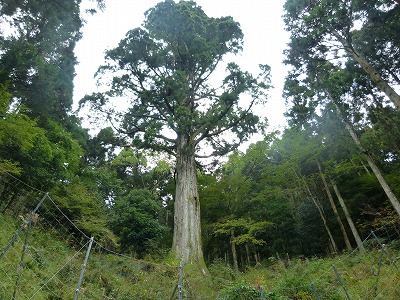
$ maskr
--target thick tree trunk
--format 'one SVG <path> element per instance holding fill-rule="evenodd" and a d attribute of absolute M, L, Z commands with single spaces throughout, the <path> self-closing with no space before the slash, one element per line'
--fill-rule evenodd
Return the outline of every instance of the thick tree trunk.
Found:
<path fill-rule="evenodd" d="M 198 264 L 200 267 L 205 268 L 201 242 L 200 211 L 200 204 L 198 195 L 196 169 L 195 163 L 194 149 L 186 139 L 182 138 L 178 141 L 176 164 L 176 190 L 174 212 L 174 230 L 172 251 L 175 253 L 176 257 L 184 263 Z"/>
<path fill-rule="evenodd" d="M 325 190 L 328 196 L 329 201 L 340 228 L 346 245 L 346 248 L 350 251 L 352 251 L 352 247 L 346 231 L 343 223 L 341 219 L 335 203 L 331 193 L 324 174 L 323 174 L 321 166 L 319 162 L 317 162 L 318 167 L 320 174 L 321 179 L 322 179 Z"/>
<path fill-rule="evenodd" d="M 366 160 L 372 171 L 376 177 L 380 184 L 390 201 L 393 207 L 400 217 L 400 203 L 388 184 L 385 179 L 379 168 L 376 164 L 372 157 L 365 151 L 361 144 L 361 142 L 353 128 L 350 123 L 346 121 L 341 112 L 340 109 L 334 99 L 331 99 L 334 104 L 336 105 L 337 111 L 340 117 L 343 121 L 347 130 L 355 143 Z"/>
<path fill-rule="evenodd" d="M 351 55 L 356 62 L 362 67 L 365 72 L 370 78 L 377 88 L 379 89 L 391 100 L 398 110 L 400 109 L 400 95 L 389 85 L 387 81 L 383 79 L 378 70 L 373 67 L 352 45 L 337 32 L 335 31 L 332 32 L 339 41 L 344 47 L 347 53 Z"/>
<path fill-rule="evenodd" d="M 332 185 L 335 193 L 337 197 L 345 215 L 347 221 L 351 230 L 358 247 L 361 252 L 364 252 L 365 250 L 363 243 L 361 239 L 353 221 L 345 203 L 343 197 L 342 197 L 340 192 L 335 181 L 331 180 Z"/>

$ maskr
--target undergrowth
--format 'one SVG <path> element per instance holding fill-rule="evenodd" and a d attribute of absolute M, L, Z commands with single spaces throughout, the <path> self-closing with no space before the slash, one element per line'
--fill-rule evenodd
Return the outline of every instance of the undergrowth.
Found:
<path fill-rule="evenodd" d="M 347 299 L 347 295 L 352 299 L 382 299 L 391 300 L 400 299 L 400 292 L 398 281 L 400 273 L 396 268 L 396 257 L 400 256 L 398 244 L 394 243 L 386 248 L 392 254 L 393 262 L 388 258 L 387 253 L 371 246 L 366 253 L 355 252 L 332 258 L 293 259 L 285 264 L 276 259 L 265 260 L 263 264 L 248 268 L 244 271 L 236 271 L 222 261 L 216 261 L 208 266 L 208 273 L 204 274 L 194 266 L 187 265 L 183 267 L 182 298 L 187 299 L 251 300 L 256 299 L 284 300 L 291 299 L 298 300 L 317 299 L 326 300 Z M 76 291 L 87 247 L 83 240 L 82 244 L 72 243 L 68 238 L 62 239 L 56 238 L 52 231 L 40 226 L 34 226 L 28 237 L 28 246 L 21 263 L 26 227 L 20 236 L 0 259 L 0 299 L 23 299 L 72 299 Z M 179 262 L 168 257 L 156 259 L 149 257 L 144 261 L 106 251 L 98 245 L 94 245 L 87 264 L 79 294 L 79 299 L 178 299 Z M 0 252 L 4 249 L 20 225 L 11 217 L 0 214 Z"/>

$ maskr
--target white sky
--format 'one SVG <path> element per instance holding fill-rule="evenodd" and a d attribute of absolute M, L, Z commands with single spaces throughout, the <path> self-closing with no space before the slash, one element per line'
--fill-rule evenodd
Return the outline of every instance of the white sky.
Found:
<path fill-rule="evenodd" d="M 244 49 L 240 56 L 233 57 L 234 61 L 240 65 L 243 70 L 251 72 L 254 76 L 258 74 L 258 64 L 267 64 L 271 67 L 272 75 L 272 84 L 275 88 L 270 91 L 268 103 L 263 109 L 263 115 L 267 116 L 270 124 L 269 131 L 285 125 L 285 119 L 283 113 L 285 109 L 284 100 L 281 95 L 284 80 L 287 70 L 282 63 L 283 57 L 282 53 L 290 35 L 283 30 L 284 26 L 281 17 L 283 13 L 282 8 L 285 0 L 197 0 L 196 3 L 201 6 L 207 15 L 213 17 L 232 16 L 234 20 L 240 23 L 244 36 Z M 106 0 L 106 8 L 104 12 L 100 12 L 92 16 L 87 17 L 87 23 L 83 30 L 83 37 L 76 47 L 76 55 L 79 63 L 76 69 L 76 76 L 74 82 L 74 100 L 75 106 L 82 97 L 96 91 L 96 82 L 93 76 L 97 69 L 104 61 L 104 50 L 116 47 L 118 43 L 125 35 L 127 31 L 140 26 L 144 20 L 144 12 L 158 3 L 161 0 Z"/>

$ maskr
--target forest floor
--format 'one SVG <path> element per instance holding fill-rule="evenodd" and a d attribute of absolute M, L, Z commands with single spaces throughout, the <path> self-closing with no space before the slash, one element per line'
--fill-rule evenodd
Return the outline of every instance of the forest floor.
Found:
<path fill-rule="evenodd" d="M 180 291 L 183 299 L 296 299 L 382 299 L 391 300 L 400 299 L 400 289 L 399 284 L 400 272 L 397 266 L 397 260 L 400 255 L 399 243 L 392 243 L 380 249 L 370 243 L 364 253 L 357 251 L 327 258 L 309 258 L 281 260 L 271 257 L 260 264 L 238 272 L 221 260 L 208 265 L 207 275 L 189 266 L 184 266 L 180 270 L 178 262 L 168 258 L 156 259 L 148 257 L 144 260 L 138 260 L 129 255 L 120 255 L 94 243 L 86 264 L 83 259 L 88 255 L 88 241 L 70 243 L 68 239 L 61 239 L 42 226 L 34 226 L 27 235 L 27 228 L 23 229 L 20 235 L 8 249 L 4 251 L 14 233 L 18 230 L 19 222 L 8 216 L 0 215 L 0 299 L 72 299 L 74 295 L 79 292 L 79 299 L 177 299 Z"/>

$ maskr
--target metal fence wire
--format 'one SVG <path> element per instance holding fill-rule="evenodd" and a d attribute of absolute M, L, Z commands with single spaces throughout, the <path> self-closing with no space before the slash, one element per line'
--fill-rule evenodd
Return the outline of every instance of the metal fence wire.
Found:
<path fill-rule="evenodd" d="M 8 234 L 0 236 L 0 279 L 0 299 L 37 300 L 46 299 L 98 299 L 101 290 L 101 299 L 141 299 L 141 295 L 137 294 L 131 287 L 146 280 L 151 287 L 146 293 L 153 299 L 190 299 L 189 292 L 184 290 L 190 285 L 190 278 L 184 278 L 184 268 L 182 261 L 178 267 L 140 260 L 109 250 L 94 239 L 83 232 L 60 210 L 49 194 L 30 187 L 11 177 L 4 179 L 3 175 L 0 179 L 0 196 L 3 209 L 0 213 L 0 226 L 7 229 Z M 277 295 L 297 295 L 298 299 L 376 299 L 395 300 L 400 299 L 399 273 L 398 258 L 393 256 L 399 248 L 400 232 L 397 224 L 373 230 L 362 243 L 366 251 L 361 254 L 359 249 L 332 259 L 331 267 L 320 268 L 316 265 L 315 270 L 309 274 L 302 274 L 304 285 L 286 285 L 282 287 L 258 286 L 260 299 L 270 299 L 269 294 L 273 292 Z M 29 198 L 32 207 L 30 211 L 17 210 L 17 216 L 4 213 L 6 208 L 24 199 Z M 164 295 L 161 286 L 171 286 L 172 294 Z M 228 286 L 232 283 L 227 280 L 216 277 L 212 279 Z M 119 285 L 114 281 L 128 281 L 130 285 Z M 301 291 L 307 291 L 307 298 L 301 298 Z M 151 278 L 151 272 L 164 275 Z M 20 220 L 20 226 L 15 226 L 15 219 Z M 368 283 L 362 282 L 368 277 Z"/>

